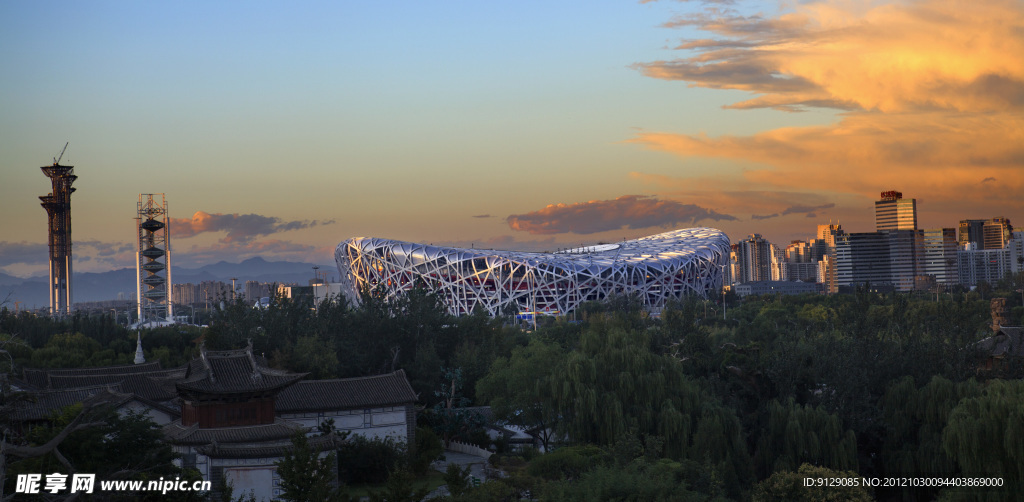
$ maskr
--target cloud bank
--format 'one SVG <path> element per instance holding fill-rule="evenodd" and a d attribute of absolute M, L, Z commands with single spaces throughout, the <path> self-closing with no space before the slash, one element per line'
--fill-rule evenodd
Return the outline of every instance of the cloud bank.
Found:
<path fill-rule="evenodd" d="M 176 219 L 172 218 L 170 224 L 172 238 L 186 238 L 208 232 L 227 232 L 222 241 L 227 243 L 236 242 L 247 243 L 260 236 L 264 236 L 287 231 L 307 228 L 334 223 L 334 220 L 322 222 L 314 220 L 284 222 L 279 218 L 253 214 L 212 214 L 201 211 L 197 211 L 191 219 L 183 218 Z"/>
<path fill-rule="evenodd" d="M 625 195 L 612 200 L 599 200 L 573 204 L 554 204 L 530 213 L 508 216 L 506 220 L 511 229 L 537 235 L 544 235 L 568 233 L 589 234 L 625 228 L 636 229 L 674 226 L 682 224 L 692 224 L 704 220 L 737 220 L 734 216 L 724 214 L 692 204 L 685 204 L 670 200 L 660 200 L 654 197 L 638 195 Z"/>
<path fill-rule="evenodd" d="M 676 48 L 682 57 L 633 65 L 644 76 L 686 82 L 689 86 L 744 91 L 752 96 L 727 106 L 734 109 L 771 108 L 792 113 L 819 107 L 843 111 L 838 121 L 831 125 L 778 128 L 746 136 L 641 132 L 632 139 L 633 143 L 682 156 L 730 159 L 749 167 L 739 176 L 751 189 L 765 191 L 830 192 L 876 197 L 880 190 L 897 187 L 912 196 L 932 200 L 947 211 L 983 206 L 1020 211 L 1024 204 L 1018 194 L 1024 191 L 1024 57 L 1024 10 L 1019 1 L 920 0 L 878 3 L 829 1 L 785 3 L 785 14 L 741 14 L 734 9 L 708 8 L 702 13 L 673 19 L 665 27 L 695 29 L 711 35 L 707 38 L 683 40 Z M 771 217 L 787 206 L 778 205 L 755 218 Z M 1002 189 L 991 190 L 995 179 Z"/>

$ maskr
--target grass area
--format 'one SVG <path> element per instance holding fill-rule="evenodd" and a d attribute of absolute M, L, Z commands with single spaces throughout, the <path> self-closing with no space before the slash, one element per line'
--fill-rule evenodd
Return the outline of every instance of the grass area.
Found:
<path fill-rule="evenodd" d="M 435 470 L 431 470 L 422 476 L 415 479 L 413 486 L 414 489 L 419 489 L 425 487 L 431 491 L 445 484 L 443 477 L 443 473 Z M 368 497 L 371 491 L 380 491 L 385 488 L 386 483 L 380 484 L 362 484 L 348 485 L 346 488 L 349 495 L 355 497 Z"/>

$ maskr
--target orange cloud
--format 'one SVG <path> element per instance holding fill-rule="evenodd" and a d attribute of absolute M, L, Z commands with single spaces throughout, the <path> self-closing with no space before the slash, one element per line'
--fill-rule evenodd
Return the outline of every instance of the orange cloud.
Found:
<path fill-rule="evenodd" d="M 208 232 L 226 232 L 223 242 L 239 242 L 246 243 L 259 236 L 306 228 L 322 224 L 330 224 L 334 221 L 320 222 L 316 220 L 310 221 L 300 221 L 282 222 L 280 218 L 264 216 L 256 214 L 212 214 L 201 211 L 197 211 L 191 219 L 171 219 L 170 226 L 173 238 L 185 238 Z"/>
<path fill-rule="evenodd" d="M 673 226 L 683 223 L 691 224 L 703 220 L 737 220 L 732 216 L 691 204 L 685 204 L 670 200 L 661 200 L 647 196 L 627 195 L 611 200 L 597 200 L 573 204 L 559 204 L 549 205 L 540 210 L 518 215 L 511 215 L 506 219 L 511 229 L 541 235 L 568 233 L 589 234 L 619 229 L 625 227 L 632 229 Z"/>
<path fill-rule="evenodd" d="M 796 108 L 810 106 L 900 112 L 940 108 L 961 111 L 999 111 L 1024 105 L 1024 59 L 1015 55 L 1024 54 L 1024 14 L 1017 0 L 974 2 L 959 0 L 934 0 L 881 4 L 842 1 L 799 3 L 794 12 L 767 19 L 761 15 L 743 16 L 717 10 L 672 21 L 665 26 L 692 26 L 725 38 L 686 41 L 677 48 L 698 53 L 693 57 L 635 65 L 641 72 L 656 78 L 686 81 L 701 87 L 748 90 L 760 96 L 731 106 L 738 108 L 763 107 Z"/>
<path fill-rule="evenodd" d="M 637 69 L 650 77 L 688 82 L 692 86 L 749 91 L 755 96 L 728 106 L 737 109 L 769 107 L 790 112 L 816 107 L 845 110 L 838 123 L 825 126 L 780 128 L 746 136 L 718 136 L 642 131 L 631 142 L 683 156 L 734 159 L 751 167 L 732 177 L 704 176 L 704 186 L 738 184 L 751 191 L 827 192 L 875 197 L 881 189 L 895 187 L 953 212 L 981 206 L 998 214 L 1024 209 L 1020 195 L 1024 187 L 1024 57 L 1024 9 L 1018 1 L 926 0 L 883 4 L 839 1 L 796 3 L 788 13 L 772 17 L 739 15 L 732 11 L 710 9 L 703 14 L 673 20 L 665 26 L 689 26 L 711 33 L 715 38 L 685 41 L 678 47 L 690 57 L 635 65 Z M 792 205 L 779 203 L 759 213 L 776 213 Z M 693 184 L 698 178 L 684 178 L 680 184 Z"/>
<path fill-rule="evenodd" d="M 836 125 L 777 129 L 749 136 L 725 136 L 713 138 L 701 134 L 641 133 L 631 141 L 684 156 L 715 157 L 751 161 L 768 166 L 746 170 L 742 176 L 749 184 L 791 189 L 826 190 L 873 196 L 880 186 L 908 186 L 945 198 L 961 197 L 986 178 L 997 178 L 1006 189 L 1019 193 L 1024 187 L 1024 130 L 1021 118 L 1012 113 L 958 114 L 955 118 L 937 112 L 913 114 L 887 114 L 869 113 L 848 115 Z M 1004 192 L 1002 196 L 1015 201 L 1018 196 Z"/>

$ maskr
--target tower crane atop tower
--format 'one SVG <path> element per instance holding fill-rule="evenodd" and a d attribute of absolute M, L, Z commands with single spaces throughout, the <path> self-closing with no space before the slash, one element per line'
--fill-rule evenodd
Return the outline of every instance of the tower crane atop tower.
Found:
<path fill-rule="evenodd" d="M 59 165 L 59 163 L 63 156 L 69 143 L 70 142 L 66 142 L 66 143 L 59 156 L 60 157 L 54 158 L 54 166 Z"/>

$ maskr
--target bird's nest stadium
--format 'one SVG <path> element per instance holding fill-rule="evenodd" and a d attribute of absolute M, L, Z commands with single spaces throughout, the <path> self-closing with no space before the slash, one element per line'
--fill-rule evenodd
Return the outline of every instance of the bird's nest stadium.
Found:
<path fill-rule="evenodd" d="M 729 260 L 730 240 L 722 231 L 710 228 L 690 228 L 612 244 L 604 244 L 550 253 L 539 253 L 445 247 L 376 238 L 354 237 L 338 245 L 335 255 L 344 293 L 350 301 L 358 301 L 361 288 L 378 289 L 393 299 L 419 282 L 438 294 L 452 314 L 459 315 L 482 309 L 491 315 L 528 311 L 543 314 L 559 315 L 574 311 L 582 302 L 601 300 L 613 295 L 636 294 L 648 310 L 660 311 L 669 301 L 691 295 L 706 297 L 722 287 L 724 270 Z"/>

